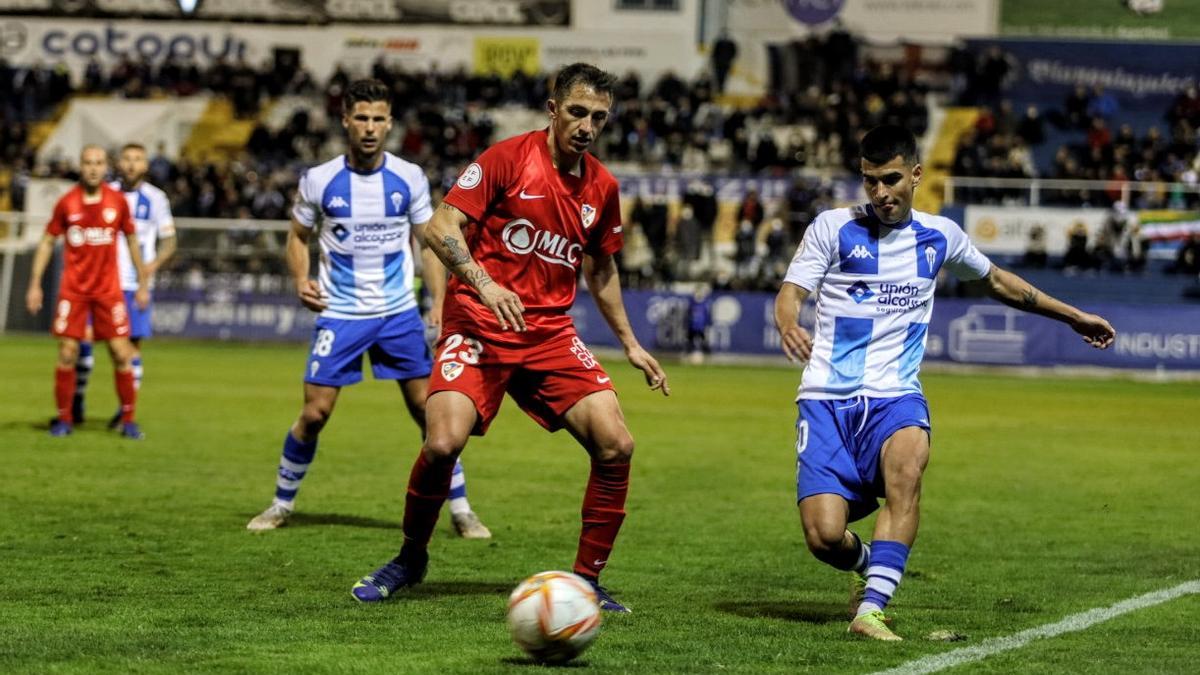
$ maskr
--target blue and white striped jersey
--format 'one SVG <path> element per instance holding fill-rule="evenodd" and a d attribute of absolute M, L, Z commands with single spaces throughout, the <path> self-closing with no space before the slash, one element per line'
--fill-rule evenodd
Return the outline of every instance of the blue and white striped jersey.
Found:
<path fill-rule="evenodd" d="M 816 316 L 812 355 L 803 375 L 797 399 L 842 399 L 861 395 L 884 398 L 922 392 L 917 375 L 924 352 L 938 271 L 944 266 L 961 279 L 980 279 L 989 272 L 991 264 L 956 223 L 946 218 L 913 210 L 908 224 L 885 226 L 874 215 L 869 204 L 825 211 L 809 226 L 784 280 L 816 294 Z"/>
<path fill-rule="evenodd" d="M 417 306 L 413 285 L 414 268 L 410 240 L 411 226 L 429 222 L 432 212 L 428 180 L 419 166 L 386 152 L 380 169 L 366 173 L 355 172 L 343 155 L 308 170 L 300 179 L 298 196 L 292 212 L 297 222 L 309 228 L 320 226 L 320 255 L 319 283 L 328 300 L 328 307 L 321 316 L 344 319 L 374 318 L 409 310 Z"/>
<path fill-rule="evenodd" d="M 161 238 L 175 237 L 175 226 L 168 197 L 163 190 L 144 181 L 133 191 L 124 191 L 119 180 L 109 184 L 115 190 L 122 191 L 127 200 L 130 212 L 134 220 L 143 262 L 148 263 L 156 259 L 157 242 Z M 132 262 L 125 237 L 118 237 L 118 256 L 121 290 L 134 291 L 138 288 L 137 274 Z"/>

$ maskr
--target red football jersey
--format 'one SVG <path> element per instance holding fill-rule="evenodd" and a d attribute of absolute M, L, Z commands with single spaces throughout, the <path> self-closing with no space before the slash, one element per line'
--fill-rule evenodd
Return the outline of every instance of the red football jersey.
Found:
<path fill-rule="evenodd" d="M 444 201 L 468 215 L 472 222 L 463 232 L 471 254 L 495 282 L 518 294 L 525 308 L 526 332 L 501 331 L 497 320 L 467 284 L 455 277 L 449 282 L 443 317 L 447 333 L 459 325 L 501 342 L 536 343 L 572 324 L 567 312 L 575 299 L 578 274 L 584 255 L 598 256 L 616 253 L 623 245 L 618 183 L 598 159 L 585 153 L 580 177 L 561 173 L 553 166 L 547 142 L 547 129 L 519 135 L 491 146 L 464 170 Z"/>
<path fill-rule="evenodd" d="M 134 234 L 136 230 L 123 193 L 101 184 L 99 196 L 87 200 L 82 186 L 77 185 L 65 194 L 57 203 L 46 229 L 47 233 L 55 236 L 64 235 L 65 262 L 60 287 L 60 294 L 91 298 L 121 294 L 117 253 L 117 233 Z"/>

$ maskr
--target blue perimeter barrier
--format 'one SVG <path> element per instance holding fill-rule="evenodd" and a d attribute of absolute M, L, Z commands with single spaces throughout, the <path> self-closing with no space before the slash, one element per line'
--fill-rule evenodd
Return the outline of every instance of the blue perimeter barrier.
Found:
<path fill-rule="evenodd" d="M 925 360 L 971 364 L 1049 366 L 1058 365 L 1142 369 L 1200 370 L 1200 305 L 1151 306 L 1145 307 L 1121 304 L 1090 304 L 1082 308 L 1109 318 L 1118 331 L 1118 341 L 1107 351 L 1094 350 L 1063 324 L 1015 310 L 989 300 L 937 298 L 928 335 Z M 294 296 L 254 296 L 244 299 L 209 300 L 193 294 L 160 292 L 155 299 L 154 328 L 157 335 L 209 339 L 261 341 L 310 341 L 315 315 L 299 305 Z M 712 311 L 713 321 L 707 332 L 713 354 L 780 356 L 779 339 L 773 323 L 773 293 L 714 293 Z M 683 351 L 687 345 L 689 295 L 628 289 L 623 296 L 633 329 L 644 346 L 658 352 Z M 571 313 L 583 340 L 592 347 L 620 347 L 590 297 L 582 291 Z M 811 308 L 803 314 L 811 322 Z"/>

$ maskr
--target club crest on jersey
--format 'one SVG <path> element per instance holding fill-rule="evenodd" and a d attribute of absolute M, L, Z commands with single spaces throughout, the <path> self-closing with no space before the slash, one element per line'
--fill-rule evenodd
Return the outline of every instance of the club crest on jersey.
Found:
<path fill-rule="evenodd" d="M 477 163 L 471 163 L 463 172 L 457 180 L 456 185 L 465 190 L 469 190 L 474 188 L 479 185 L 483 177 L 483 171 L 481 166 Z"/>
<path fill-rule="evenodd" d="M 928 244 L 924 249 L 924 254 L 928 269 L 932 274 L 937 257 L 937 252 L 936 248 Z"/>
<path fill-rule="evenodd" d="M 117 214 L 116 209 L 110 207 L 103 209 L 102 213 L 102 217 L 106 223 L 112 224 L 116 220 Z"/>
<path fill-rule="evenodd" d="M 390 198 L 394 211 L 399 212 L 403 203 L 403 196 L 401 192 L 397 191 L 394 191 L 390 194 Z"/>
<path fill-rule="evenodd" d="M 582 205 L 581 212 L 582 224 L 585 230 L 589 228 L 593 223 L 596 213 L 596 209 L 592 206 L 586 203 Z"/>
<path fill-rule="evenodd" d="M 456 361 L 451 361 L 441 365 L 441 374 L 444 380 L 448 382 L 452 381 L 461 375 L 464 369 L 463 364 Z"/>

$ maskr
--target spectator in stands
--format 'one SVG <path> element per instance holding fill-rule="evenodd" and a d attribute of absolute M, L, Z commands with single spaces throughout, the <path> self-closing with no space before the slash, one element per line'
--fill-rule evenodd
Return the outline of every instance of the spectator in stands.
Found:
<path fill-rule="evenodd" d="M 757 269 L 756 261 L 757 235 L 755 225 L 748 219 L 742 218 L 739 223 L 735 236 L 735 278 L 743 287 L 755 276 Z"/>
<path fill-rule="evenodd" d="M 1086 111 L 1088 116 L 1092 118 L 1099 118 L 1107 121 L 1115 117 L 1119 109 L 1119 103 L 1117 99 L 1101 85 L 1098 85 L 1093 88 L 1092 93 L 1088 101 Z"/>
<path fill-rule="evenodd" d="M 758 191 L 754 189 L 748 189 L 738 210 L 738 217 L 739 221 L 748 221 L 753 228 L 757 228 L 763 221 L 765 214 L 764 207 L 759 197 Z"/>
<path fill-rule="evenodd" d="M 1081 221 L 1075 221 L 1068 230 L 1068 245 L 1062 261 L 1063 270 L 1069 273 L 1093 269 L 1093 260 L 1088 248 L 1088 234 L 1086 224 Z"/>
<path fill-rule="evenodd" d="M 1101 228 L 1098 232 L 1091 251 L 1091 264 L 1095 269 L 1117 271 L 1121 268 L 1116 258 L 1115 242 L 1113 241 L 1112 236 L 1107 228 Z"/>
<path fill-rule="evenodd" d="M 1192 232 L 1177 251 L 1174 262 L 1166 269 L 1167 273 L 1174 274 L 1195 275 L 1200 274 L 1200 232 Z"/>
<path fill-rule="evenodd" d="M 711 288 L 706 285 L 699 285 L 689 300 L 687 326 L 688 359 L 690 363 L 698 364 L 702 363 L 706 355 L 710 353 L 710 347 L 707 333 L 712 324 L 712 307 Z"/>
<path fill-rule="evenodd" d="M 679 220 L 676 225 L 675 239 L 678 259 L 685 275 L 690 265 L 700 259 L 703 246 L 703 231 L 699 221 L 696 217 L 692 206 L 686 204 L 682 207 Z"/>
<path fill-rule="evenodd" d="M 1047 248 L 1045 238 L 1045 228 L 1039 224 L 1034 226 L 1030 229 L 1026 249 L 1023 256 L 1022 263 L 1023 267 L 1035 269 L 1042 269 L 1046 267 L 1048 260 Z"/>
<path fill-rule="evenodd" d="M 1012 58 L 996 45 L 988 47 L 980 63 L 977 78 L 977 90 L 982 103 L 994 106 L 1000 99 L 1003 87 L 1013 67 Z"/>
<path fill-rule="evenodd" d="M 1085 87 L 1078 84 L 1067 97 L 1064 103 L 1063 113 L 1066 127 L 1074 129 L 1085 129 L 1091 124 L 1087 111 L 1090 98 Z"/>
<path fill-rule="evenodd" d="M 713 45 L 711 56 L 715 86 L 718 93 L 724 93 L 727 79 L 738 53 L 738 48 L 736 43 L 726 32 L 722 32 Z"/>
<path fill-rule="evenodd" d="M 1024 115 L 1016 126 L 1016 135 L 1029 146 L 1035 146 L 1039 145 L 1045 141 L 1045 133 L 1044 122 L 1036 105 L 1027 105 Z"/>

